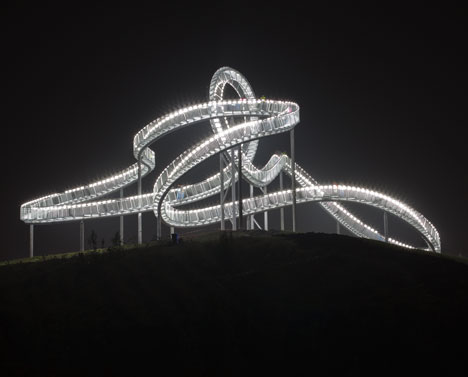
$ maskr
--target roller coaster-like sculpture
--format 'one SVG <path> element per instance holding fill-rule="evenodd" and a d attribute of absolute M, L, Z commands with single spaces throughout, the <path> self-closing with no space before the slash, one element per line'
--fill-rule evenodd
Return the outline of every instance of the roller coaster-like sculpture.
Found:
<path fill-rule="evenodd" d="M 378 192 L 360 187 L 344 185 L 321 185 L 294 161 L 294 128 L 299 122 L 299 107 L 295 102 L 257 99 L 252 88 L 244 76 L 232 68 L 223 67 L 214 74 L 209 88 L 209 101 L 181 109 L 152 121 L 135 135 L 133 143 L 134 155 L 138 163 L 110 177 L 87 185 L 37 199 L 23 204 L 20 211 L 21 220 L 30 224 L 30 255 L 33 256 L 33 225 L 81 220 L 81 251 L 84 247 L 84 229 L 83 220 L 91 218 L 121 216 L 121 239 L 123 243 L 123 215 L 138 214 L 138 242 L 142 243 L 142 212 L 154 211 L 158 221 L 157 234 L 160 239 L 162 221 L 172 227 L 195 227 L 220 222 L 221 230 L 225 229 L 225 221 L 230 220 L 233 229 L 243 228 L 243 217 L 247 219 L 247 230 L 259 226 L 253 215 L 263 212 L 265 217 L 264 228 L 268 228 L 268 210 L 279 209 L 281 213 L 281 229 L 284 230 L 284 207 L 292 205 L 292 227 L 295 232 L 295 219 L 296 203 L 317 202 L 332 216 L 336 219 L 338 232 L 340 224 L 357 236 L 384 241 L 406 247 L 412 247 L 388 236 L 387 213 L 392 213 L 415 228 L 426 242 L 428 251 L 441 252 L 440 236 L 434 226 L 421 214 L 400 201 Z M 163 170 L 156 180 L 153 192 L 142 194 L 141 179 L 155 168 L 155 152 L 149 148 L 154 143 L 170 133 L 206 120 L 210 121 L 214 134 L 184 152 Z M 253 162 L 260 138 L 289 131 L 291 143 L 291 158 L 284 154 L 273 154 L 265 166 L 258 168 Z M 384 235 L 366 224 L 344 207 L 342 202 L 356 202 L 379 208 L 384 211 Z M 218 153 L 220 160 L 220 171 L 202 182 L 175 187 L 177 180 L 194 167 Z M 219 194 L 219 204 L 193 209 L 185 205 L 205 199 Z M 123 188 L 138 181 L 138 196 L 123 197 Z M 239 100 L 223 100 L 225 85 L 230 85 L 239 96 Z M 280 191 L 267 193 L 267 186 L 278 176 L 280 181 Z M 243 179 L 250 184 L 250 196 L 242 199 L 241 183 Z M 94 200 L 105 195 L 120 190 L 120 199 Z M 283 173 L 291 178 L 291 188 L 283 188 Z M 261 195 L 253 196 L 254 186 L 262 191 Z M 228 203 L 226 197 L 230 187 L 233 199 Z"/>

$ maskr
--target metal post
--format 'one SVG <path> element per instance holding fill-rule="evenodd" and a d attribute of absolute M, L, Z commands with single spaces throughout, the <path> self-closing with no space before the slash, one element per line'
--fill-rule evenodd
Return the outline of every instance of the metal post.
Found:
<path fill-rule="evenodd" d="M 138 188 L 139 204 L 140 210 L 142 205 L 141 199 L 142 191 L 141 162 L 141 153 L 138 160 Z M 140 211 L 138 214 L 138 244 L 141 245 L 142 243 L 142 214 Z"/>
<path fill-rule="evenodd" d="M 254 217 L 253 213 L 250 217 L 250 229 L 253 230 L 254 230 Z M 254 198 L 253 197 L 254 186 L 252 185 L 250 185 L 250 198 Z"/>
<path fill-rule="evenodd" d="M 280 227 L 281 231 L 284 231 L 284 207 L 281 207 L 280 210 Z M 280 187 L 280 191 L 284 190 L 283 189 L 283 172 L 281 171 L 279 175 Z"/>
<path fill-rule="evenodd" d="M 30 224 L 30 250 L 29 255 L 31 259 L 34 255 L 34 225 L 32 224 Z"/>
<path fill-rule="evenodd" d="M 157 213 L 157 240 L 161 240 L 162 238 L 162 227 L 161 208 L 161 202 L 158 202 Z"/>
<path fill-rule="evenodd" d="M 385 242 L 388 242 L 388 220 L 387 213 L 388 212 L 384 211 L 384 232 Z"/>
<path fill-rule="evenodd" d="M 120 216 L 120 245 L 122 246 L 124 243 L 124 215 Z M 121 188 L 120 191 L 120 198 L 122 201 L 123 197 L 123 188 Z"/>
<path fill-rule="evenodd" d="M 339 236 L 341 234 L 340 231 L 340 224 L 337 220 L 336 223 L 336 232 Z"/>
<path fill-rule="evenodd" d="M 219 154 L 220 162 L 220 207 L 221 227 L 221 231 L 225 230 L 225 223 L 224 202 L 224 170 L 223 157 L 222 153 Z"/>
<path fill-rule="evenodd" d="M 292 172 L 291 176 L 292 182 L 292 229 L 294 233 L 296 230 L 296 192 L 295 171 L 295 151 L 294 138 L 295 138 L 294 134 L 294 130 L 293 128 L 290 132 L 291 164 L 291 168 Z"/>
<path fill-rule="evenodd" d="M 235 163 L 234 152 L 234 148 L 232 148 L 231 151 L 231 179 L 232 199 L 232 230 L 237 230 L 236 211 L 235 201 L 236 197 L 235 182 Z"/>
<path fill-rule="evenodd" d="M 80 222 L 80 251 L 83 252 L 84 250 L 84 232 L 85 234 L 84 227 L 84 222 L 82 219 Z"/>
<path fill-rule="evenodd" d="M 264 230 L 267 231 L 268 231 L 268 211 L 264 211 Z M 264 186 L 263 191 L 265 196 L 266 194 L 267 196 L 267 186 Z"/>
<path fill-rule="evenodd" d="M 239 145 L 238 150 L 238 183 L 239 187 L 238 192 L 239 190 L 238 196 L 239 218 L 239 230 L 243 230 L 243 211 L 242 204 L 243 206 L 242 199 L 242 145 Z"/>

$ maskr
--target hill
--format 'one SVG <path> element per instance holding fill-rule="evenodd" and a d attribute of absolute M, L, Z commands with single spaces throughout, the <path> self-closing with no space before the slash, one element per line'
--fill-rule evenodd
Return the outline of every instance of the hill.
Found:
<path fill-rule="evenodd" d="M 378 242 L 338 235 L 246 232 L 238 234 L 215 233 L 177 245 L 162 242 L 131 249 L 111 249 L 105 252 L 91 252 L 34 263 L 20 263 L 0 266 L 0 372 L 4 376 L 133 376 L 150 374 L 179 376 L 354 375 L 467 375 L 466 354 L 468 327 L 468 265 L 452 258 L 416 251 L 410 251 Z"/>

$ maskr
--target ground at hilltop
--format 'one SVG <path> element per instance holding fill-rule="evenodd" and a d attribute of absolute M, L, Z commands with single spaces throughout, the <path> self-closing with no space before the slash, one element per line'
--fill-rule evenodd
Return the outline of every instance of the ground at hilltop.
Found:
<path fill-rule="evenodd" d="M 376 375 L 467 375 L 466 350 L 468 340 L 468 264 L 456 259 L 419 251 L 410 251 L 379 242 L 338 235 L 247 232 L 237 234 L 216 232 L 197 239 L 185 239 L 178 245 L 163 242 L 132 248 L 83 253 L 31 263 L 3 264 L 0 268 L 0 373 L 5 376 L 123 376 L 146 375 L 148 370 L 157 375 L 192 376 L 341 375 L 345 376 Z"/>

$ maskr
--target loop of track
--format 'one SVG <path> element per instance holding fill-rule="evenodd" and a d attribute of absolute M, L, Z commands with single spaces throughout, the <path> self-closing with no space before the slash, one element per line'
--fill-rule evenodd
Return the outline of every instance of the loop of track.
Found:
<path fill-rule="evenodd" d="M 155 182 L 153 192 L 139 196 L 99 201 L 91 201 L 134 183 L 138 178 L 138 162 L 110 177 L 87 185 L 37 199 L 21 205 L 20 219 L 27 223 L 55 223 L 99 217 L 117 216 L 153 210 L 157 216 L 159 206 L 162 220 L 171 226 L 180 227 L 201 226 L 221 221 L 221 205 L 217 205 L 193 209 L 178 208 L 218 194 L 221 189 L 221 175 L 217 173 L 203 181 L 174 189 L 175 183 L 186 173 L 205 160 L 219 153 L 224 153 L 229 165 L 223 170 L 225 190 L 230 184 L 232 163 L 237 163 L 237 151 L 234 162 L 227 150 L 242 144 L 242 177 L 255 187 L 264 187 L 274 180 L 282 171 L 291 177 L 292 171 L 290 158 L 284 154 L 274 154 L 263 167 L 257 168 L 253 162 L 260 138 L 292 130 L 299 122 L 299 106 L 293 102 L 256 99 L 250 84 L 239 72 L 228 67 L 223 67 L 216 72 L 210 84 L 210 101 L 178 110 L 151 122 L 135 135 L 133 145 L 135 158 L 141 161 L 141 173 L 143 177 L 155 168 L 155 152 L 149 148 L 154 143 L 170 133 L 203 121 L 210 120 L 214 134 L 185 151 L 163 170 Z M 441 253 L 440 237 L 436 229 L 423 215 L 401 202 L 385 194 L 359 187 L 340 185 L 321 185 L 296 163 L 295 167 L 297 203 L 319 202 L 327 212 L 356 236 L 384 241 L 384 236 L 347 210 L 341 202 L 357 202 L 385 210 L 397 216 L 415 228 L 426 242 L 429 250 Z M 292 190 L 284 190 L 245 199 L 242 203 L 244 215 L 251 215 L 265 211 L 292 205 Z M 223 95 L 226 84 L 232 86 L 239 96 L 240 100 L 224 100 Z M 230 202 L 224 205 L 225 219 L 234 218 L 239 215 Z M 412 247 L 390 237 L 389 242 L 407 247 Z M 237 173 L 233 181 L 238 179 Z"/>

